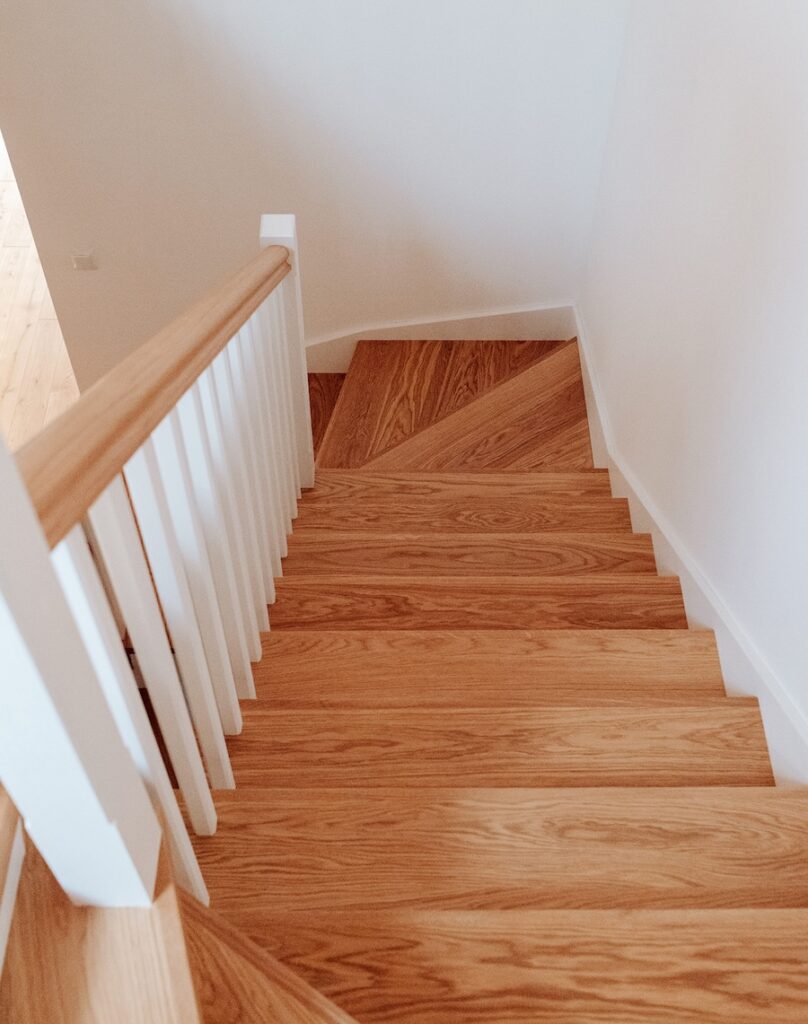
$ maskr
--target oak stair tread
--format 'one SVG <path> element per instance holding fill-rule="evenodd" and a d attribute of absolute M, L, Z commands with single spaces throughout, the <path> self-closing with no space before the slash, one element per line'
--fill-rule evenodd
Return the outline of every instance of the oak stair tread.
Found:
<path fill-rule="evenodd" d="M 434 423 L 411 433 L 396 445 L 364 462 L 368 468 L 379 469 L 454 470 L 488 468 L 534 469 L 542 465 L 560 468 L 584 468 L 593 466 L 593 461 L 577 340 L 573 339 L 559 346 L 529 367 Z"/>
<path fill-rule="evenodd" d="M 286 575 L 307 574 L 353 575 L 364 572 L 395 575 L 500 575 L 512 574 L 581 575 L 596 573 L 657 573 L 651 536 L 647 534 L 613 533 L 481 534 L 431 533 L 382 533 L 370 531 L 341 532 L 309 530 L 292 535 L 283 568 Z"/>
<path fill-rule="evenodd" d="M 553 911 L 464 911 L 400 909 L 363 913 L 315 913 L 270 917 L 263 938 L 267 946 L 367 1024 L 633 1024 L 803 1024 L 808 1018 L 808 909 L 753 910 Z"/>
<path fill-rule="evenodd" d="M 220 828 L 215 836 L 196 838 L 195 845 L 215 908 L 259 943 L 272 913 L 360 909 L 371 915 L 381 908 L 499 909 L 782 908 L 808 907 L 808 792 L 774 787 L 513 789 L 509 788 L 358 787 L 245 789 L 217 793 Z"/>
<path fill-rule="evenodd" d="M 444 629 L 536 629 L 545 627 L 628 628 L 687 628 L 687 623 L 679 579 L 649 575 L 596 575 L 584 577 L 478 577 L 352 576 L 331 577 L 311 575 L 278 579 L 276 587 L 277 602 L 272 609 L 272 628 L 365 629 L 369 628 Z"/>
<path fill-rule="evenodd" d="M 245 707 L 244 731 L 229 744 L 237 786 L 481 786 L 530 787 L 774 785 L 759 708 L 755 701 L 723 699 L 695 707 L 588 709 L 579 708 L 501 709 L 376 709 L 277 711 L 268 700 Z M 435 680 L 439 686 L 440 664 L 435 663 Z"/>
<path fill-rule="evenodd" d="M 276 708 L 405 707 L 533 707 L 539 705 L 605 707 L 628 703 L 659 704 L 693 703 L 695 699 L 724 697 L 725 691 L 714 634 L 706 630 L 463 630 L 285 630 L 273 630 L 262 635 L 262 659 L 253 669 L 258 696 L 270 699 Z M 440 685 L 435 684 L 435 664 L 440 665 Z"/>
<path fill-rule="evenodd" d="M 325 466 L 358 466 L 422 428 L 460 408 L 515 374 L 529 367 L 561 345 L 561 341 L 460 341 L 362 340 L 357 343 L 346 378 L 318 455 L 318 464 Z"/>

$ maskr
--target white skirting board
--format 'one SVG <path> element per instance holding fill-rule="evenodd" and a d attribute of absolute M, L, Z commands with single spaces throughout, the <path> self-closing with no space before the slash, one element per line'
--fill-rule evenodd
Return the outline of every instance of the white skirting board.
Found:
<path fill-rule="evenodd" d="M 579 311 L 575 308 L 576 333 L 578 337 L 595 464 L 610 469 L 613 494 L 628 499 L 634 531 L 651 532 L 660 573 L 680 576 L 690 627 L 715 630 L 725 684 L 730 695 L 756 696 L 759 700 L 777 785 L 808 784 L 808 720 L 792 698 L 787 687 L 771 668 L 762 652 L 717 591 L 681 537 L 659 509 L 623 457 L 614 438 L 604 395 L 598 383 L 585 326 Z"/>
<path fill-rule="evenodd" d="M 346 372 L 358 340 L 364 339 L 383 340 L 563 340 L 575 335 L 575 319 L 572 305 L 568 301 L 550 305 L 546 304 L 506 309 L 460 313 L 445 317 L 379 324 L 357 326 L 350 331 L 307 339 L 306 348 L 308 372 Z"/>
<path fill-rule="evenodd" d="M 4 886 L 0 895 L 0 973 L 1 975 L 12 921 L 25 853 L 22 823 L 18 821 L 7 868 Z"/>

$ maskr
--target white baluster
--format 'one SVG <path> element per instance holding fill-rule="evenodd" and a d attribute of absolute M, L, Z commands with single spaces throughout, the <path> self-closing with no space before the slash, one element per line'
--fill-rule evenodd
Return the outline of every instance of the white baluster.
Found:
<path fill-rule="evenodd" d="M 212 454 L 198 387 L 196 385 L 178 402 L 177 411 L 187 452 L 192 483 L 207 544 L 216 591 L 218 595 L 223 626 L 238 697 L 254 696 L 254 687 L 247 644 L 246 625 L 242 618 L 241 603 L 236 576 L 234 546 L 231 542 L 234 529 L 229 504 L 220 496 L 213 466 Z"/>
<path fill-rule="evenodd" d="M 241 732 L 242 720 L 232 670 L 206 543 L 195 502 L 187 456 L 176 409 L 154 429 L 152 440 L 194 607 L 216 701 L 224 733 L 233 735 Z"/>
<path fill-rule="evenodd" d="M 225 523 L 238 590 L 239 601 L 250 658 L 253 662 L 258 662 L 262 655 L 256 606 L 253 596 L 248 554 L 235 466 L 229 455 L 229 445 L 226 438 L 218 395 L 212 368 L 208 368 L 197 381 L 204 422 L 210 443 L 213 472 L 225 517 Z"/>
<path fill-rule="evenodd" d="M 179 883 L 201 901 L 208 904 L 208 893 L 165 767 L 118 630 L 105 590 L 81 527 L 76 526 L 52 553 L 53 564 L 121 736 L 156 806 L 160 808 L 167 830 L 167 839 L 175 873 Z"/>
<path fill-rule="evenodd" d="M 272 526 L 265 494 L 260 483 L 261 468 L 257 450 L 256 431 L 260 428 L 255 421 L 252 399 L 252 390 L 246 379 L 241 358 L 241 342 L 238 334 L 227 346 L 224 353 L 228 361 L 235 402 L 234 407 L 239 424 L 249 501 L 254 512 L 265 599 L 267 603 L 273 603 L 275 596 L 273 568 L 271 554 L 271 534 Z"/>
<path fill-rule="evenodd" d="M 284 391 L 284 399 L 289 419 L 292 456 L 292 471 L 295 499 L 293 516 L 297 516 L 297 498 L 301 495 L 300 442 L 296 423 L 295 386 L 293 371 L 293 365 L 285 322 L 284 307 L 285 309 L 282 286 L 269 296 L 266 305 L 273 327 L 273 333 L 277 340 L 276 349 L 280 364 L 280 378 Z"/>
<path fill-rule="evenodd" d="M 149 438 L 130 459 L 123 470 L 157 592 L 172 643 L 185 695 L 213 788 L 234 788 L 235 784 L 202 643 L 193 603 L 160 475 L 153 444 Z"/>
<path fill-rule="evenodd" d="M 284 521 L 286 534 L 291 533 L 292 521 L 297 516 L 297 491 L 295 466 L 297 459 L 294 443 L 294 432 L 288 392 L 280 351 L 283 341 L 279 334 L 279 327 L 275 304 L 271 295 L 257 311 L 263 328 L 265 362 L 267 371 L 266 384 L 270 398 L 270 406 L 275 418 L 277 445 L 281 458 L 281 478 L 283 502 L 286 515 Z"/>
<path fill-rule="evenodd" d="M 307 378 L 299 245 L 296 227 L 296 217 L 292 214 L 266 214 L 261 217 L 260 242 L 263 247 L 275 244 L 283 245 L 289 250 L 292 270 L 278 290 L 283 303 L 285 342 L 289 353 L 292 387 L 294 402 L 293 408 L 299 461 L 299 477 L 302 488 L 314 487 L 314 463 L 311 418 Z"/>
<path fill-rule="evenodd" d="M 145 788 L 124 745 L 52 565 L 44 535 L 24 485 L 6 447 L 0 442 L 0 613 L 0 646 L 3 652 L 3 673 L 0 679 L 0 779 L 23 818 L 26 829 L 63 889 L 76 901 L 101 906 L 148 906 L 152 900 L 162 832 Z"/>
<path fill-rule="evenodd" d="M 251 318 L 250 346 L 247 355 L 249 369 L 247 373 L 254 376 L 260 403 L 268 470 L 267 480 L 276 523 L 276 544 L 279 557 L 275 575 L 282 575 L 282 559 L 288 553 L 287 534 L 290 524 L 285 492 L 286 485 L 281 433 L 278 424 L 278 409 L 273 407 L 273 394 L 269 384 L 268 355 L 269 338 L 266 328 L 266 319 L 260 307 Z"/>
<path fill-rule="evenodd" d="M 273 576 L 281 575 L 281 555 L 285 535 L 281 510 L 278 502 L 273 479 L 273 461 L 269 423 L 265 408 L 266 390 L 256 362 L 253 320 L 246 322 L 235 341 L 238 347 L 237 354 L 241 377 L 250 397 L 250 418 L 257 459 L 257 480 L 263 499 L 269 530 L 269 543 Z"/>
<path fill-rule="evenodd" d="M 172 654 L 131 506 L 122 478 L 117 477 L 89 510 L 89 517 L 100 554 L 122 613 L 170 760 L 184 798 L 192 826 L 197 834 L 212 834 L 216 829 L 216 814 L 175 662 Z"/>
<path fill-rule="evenodd" d="M 216 393 L 218 398 L 226 447 L 226 458 L 235 489 L 236 504 L 247 558 L 247 566 L 257 621 L 260 629 L 265 630 L 269 628 L 267 605 L 267 595 L 265 591 L 255 512 L 251 499 L 240 420 L 235 393 L 233 387 L 228 356 L 223 351 L 213 362 L 212 367 Z"/>

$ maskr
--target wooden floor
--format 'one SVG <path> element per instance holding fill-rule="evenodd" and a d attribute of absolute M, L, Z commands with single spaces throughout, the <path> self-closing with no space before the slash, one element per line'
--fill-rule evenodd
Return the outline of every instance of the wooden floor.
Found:
<path fill-rule="evenodd" d="M 255 677 L 257 700 L 243 703 L 244 731 L 228 740 L 237 788 L 217 795 L 218 832 L 194 841 L 216 912 L 363 1024 L 774 1024 L 808 1020 L 808 790 L 775 788 L 758 702 L 725 694 L 714 634 L 689 628 L 679 579 L 658 574 L 650 536 L 633 533 L 627 503 L 611 496 L 608 474 L 592 465 L 577 345 L 568 343 L 362 343 L 345 379 L 311 382 L 319 465 L 315 487 L 303 495 Z"/>
<path fill-rule="evenodd" d="M 0 434 L 12 449 L 16 449 L 77 399 L 78 390 L 28 222 L 5 148 L 0 137 Z"/>

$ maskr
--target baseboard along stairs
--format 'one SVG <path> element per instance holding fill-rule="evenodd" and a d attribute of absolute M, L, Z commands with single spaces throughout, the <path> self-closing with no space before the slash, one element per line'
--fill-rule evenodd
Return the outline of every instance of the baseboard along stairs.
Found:
<path fill-rule="evenodd" d="M 257 699 L 242 701 L 243 731 L 227 740 L 237 788 L 215 793 L 219 828 L 192 840 L 211 899 L 210 910 L 179 891 L 174 896 L 203 1018 L 207 1023 L 288 1021 L 345 1024 L 652 1024 L 784 1024 L 808 1019 L 808 794 L 775 786 L 757 700 L 726 696 L 713 633 L 689 628 L 678 578 L 658 575 L 650 536 L 633 533 L 626 500 L 612 498 L 608 472 L 593 465 L 577 341 L 359 342 L 347 374 L 309 375 L 317 469 L 315 487 L 303 493 L 255 675 Z"/>

